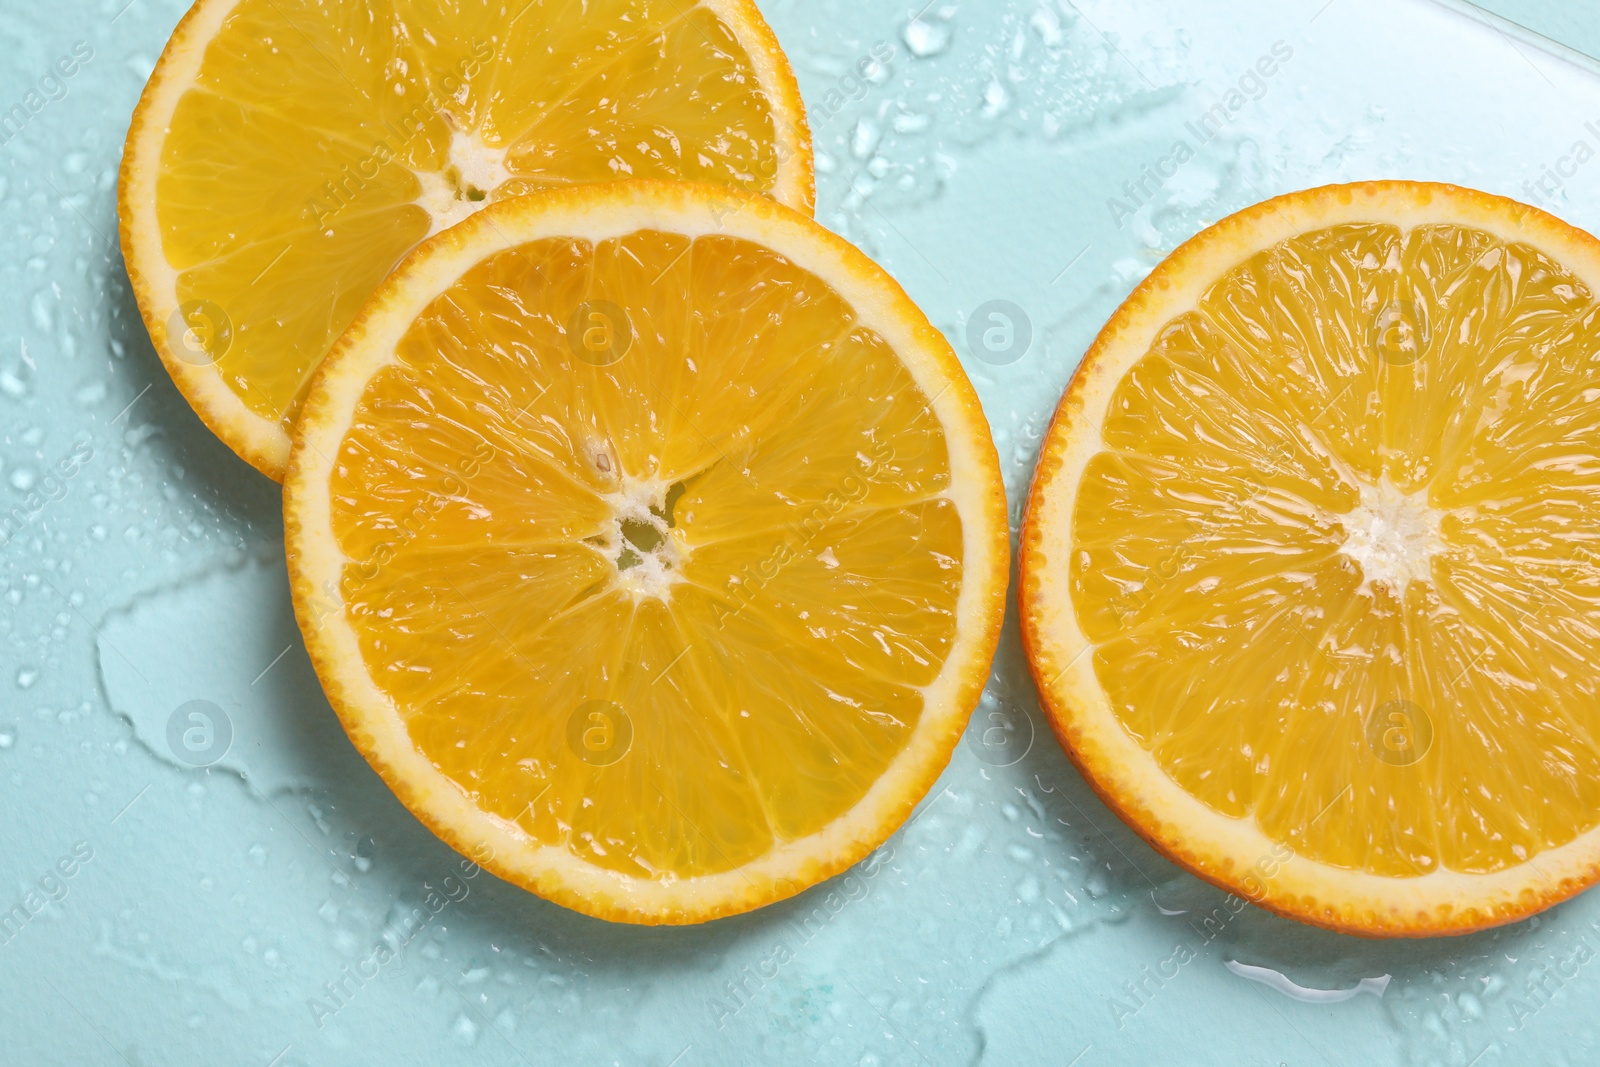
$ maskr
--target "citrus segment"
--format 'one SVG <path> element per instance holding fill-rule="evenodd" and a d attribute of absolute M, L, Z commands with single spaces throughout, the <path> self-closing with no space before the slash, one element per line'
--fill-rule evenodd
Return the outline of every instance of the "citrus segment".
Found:
<path fill-rule="evenodd" d="M 305 389 L 318 363 L 382 278 L 420 241 L 497 199 L 566 184 L 634 177 L 685 178 L 749 189 L 809 211 L 812 193 L 809 140 L 793 76 L 772 35 L 748 0 L 601 0 L 527 0 L 513 10 L 474 1 L 444 6 L 389 0 L 375 6 L 253 0 L 201 0 L 178 27 L 146 88 L 128 135 L 118 204 L 130 277 L 155 345 L 194 407 L 229 445 L 264 472 L 280 480 Z"/>
<path fill-rule="evenodd" d="M 1600 517 L 1600 408 L 1582 402 L 1594 369 L 1599 247 L 1594 239 L 1524 205 L 1446 186 L 1382 183 L 1293 194 L 1224 221 L 1175 252 L 1130 298 L 1083 361 L 1045 443 L 1022 542 L 1024 629 L 1043 696 L 1063 741 L 1105 798 L 1159 847 L 1203 875 L 1289 915 L 1359 933 L 1451 933 L 1513 919 L 1576 892 L 1600 873 L 1600 720 L 1595 714 L 1600 635 L 1590 622 L 1597 585 L 1592 530 Z"/>
<path fill-rule="evenodd" d="M 425 244 L 380 290 L 316 378 L 293 456 L 284 507 L 297 610 L 319 673 L 352 738 L 418 816 L 468 854 L 492 850 L 491 870 L 591 915 L 645 922 L 693 922 L 779 900 L 857 861 L 901 822 L 943 766 L 985 681 L 1003 610 L 1007 536 L 998 466 L 977 402 L 948 346 L 886 275 L 838 238 L 769 200 L 703 186 L 627 182 L 509 200 Z"/>

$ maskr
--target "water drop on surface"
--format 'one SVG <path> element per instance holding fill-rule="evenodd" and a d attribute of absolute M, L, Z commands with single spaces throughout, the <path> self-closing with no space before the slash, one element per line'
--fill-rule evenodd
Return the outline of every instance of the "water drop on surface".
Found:
<path fill-rule="evenodd" d="M 34 486 L 36 479 L 36 475 L 32 468 L 27 466 L 21 466 L 12 471 L 8 483 L 16 490 L 26 492 Z"/>
<path fill-rule="evenodd" d="M 369 872 L 373 864 L 373 857 L 375 853 L 375 843 L 369 835 L 359 841 L 354 852 L 353 861 L 357 870 L 362 873 Z"/>
<path fill-rule="evenodd" d="M 36 682 L 39 676 L 39 672 L 36 668 L 26 667 L 21 668 L 16 676 L 16 684 L 19 689 L 28 689 Z"/>
<path fill-rule="evenodd" d="M 464 1015 L 458 1015 L 452 1028 L 452 1036 L 464 1044 L 470 1045 L 475 1043 L 477 1036 L 477 1026 L 471 1019 Z"/>
<path fill-rule="evenodd" d="M 1234 960 L 1226 960 L 1223 965 L 1236 975 L 1275 990 L 1292 999 L 1307 1003 L 1324 1004 L 1339 1003 L 1364 993 L 1382 999 L 1391 980 L 1391 976 L 1387 974 L 1375 977 L 1360 979 L 1354 987 L 1343 989 L 1325 989 L 1302 986 L 1273 968 L 1247 964 Z"/>
<path fill-rule="evenodd" d="M 881 134 L 876 124 L 865 118 L 861 118 L 857 123 L 853 131 L 851 141 L 851 151 L 853 156 L 858 159 L 863 159 L 870 155 L 878 143 Z"/>
<path fill-rule="evenodd" d="M 899 133 L 918 133 L 926 130 L 931 126 L 932 121 L 929 115 L 905 111 L 901 111 L 893 117 L 892 123 L 894 130 Z"/>
<path fill-rule="evenodd" d="M 28 391 L 28 385 L 21 367 L 13 366 L 0 371 L 0 392 L 13 399 L 20 399 L 26 396 Z"/>
<path fill-rule="evenodd" d="M 984 103 L 981 112 L 982 116 L 987 119 L 994 119 L 1004 112 L 1010 103 L 1011 97 L 1010 92 L 1002 85 L 998 79 L 991 79 L 983 94 Z"/>
<path fill-rule="evenodd" d="M 907 22 L 902 31 L 902 39 L 913 55 L 919 58 L 926 58 L 941 54 L 949 48 L 952 37 L 951 29 L 943 21 L 922 17 L 917 17 Z"/>
<path fill-rule="evenodd" d="M 4 727 L 0 727 L 0 750 L 9 749 L 15 744 L 16 738 L 16 731 L 14 727 L 9 725 Z"/>

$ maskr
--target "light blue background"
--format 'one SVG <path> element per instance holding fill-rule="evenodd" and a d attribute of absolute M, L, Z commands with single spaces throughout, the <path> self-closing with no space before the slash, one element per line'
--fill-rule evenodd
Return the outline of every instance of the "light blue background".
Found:
<path fill-rule="evenodd" d="M 482 875 L 418 930 L 407 919 L 458 860 L 402 809 L 344 740 L 317 688 L 291 618 L 283 574 L 278 490 L 210 437 L 169 383 L 133 307 L 115 240 L 115 175 L 130 110 L 182 6 L 172 0 L 9 1 L 0 29 L 0 112 L 81 40 L 95 55 L 0 153 L 0 516 L 21 507 L 27 521 L 0 553 L 0 909 L 22 900 L 75 848 L 93 855 L 56 887 L 66 893 L 0 946 L 0 1061 L 8 1064 L 959 1064 L 1575 1064 L 1596 1062 L 1600 895 L 1590 894 L 1516 927 L 1453 941 L 1375 944 L 1309 930 L 1247 908 L 1240 912 L 1151 852 L 1096 801 L 1043 730 L 1012 622 L 970 735 L 918 814 L 868 867 L 759 913 L 692 929 L 635 929 L 585 919 Z M 912 7 L 883 0 L 773 0 L 763 6 L 798 70 L 817 136 L 820 220 L 861 244 L 895 274 L 964 355 L 995 429 L 1016 519 L 1038 442 L 1059 393 L 1096 328 L 1164 253 L 1214 219 L 1274 193 L 1324 182 L 1376 177 L 1441 178 L 1533 200 L 1592 230 L 1600 224 L 1600 162 L 1541 189 L 1535 183 L 1581 140 L 1600 148 L 1600 46 L 1600 13 L 1558 0 L 1497 1 L 1495 9 L 1578 52 L 1434 0 L 985 0 Z M 1108 204 L 1280 40 L 1294 53 L 1229 127 L 1125 220 Z M 226 760 L 207 771 L 184 767 L 166 745 L 168 717 L 191 698 L 222 705 L 236 732 Z M 1029 352 L 1001 368 L 971 358 L 966 317 L 991 298 L 1020 304 L 1033 325 Z M 397 957 L 329 1017 L 310 1002 L 387 938 Z M 978 741 L 994 713 L 1039 736 L 1018 763 L 1001 768 Z M 896 49 L 882 80 L 857 87 L 845 74 L 881 41 Z M 93 452 L 69 478 L 46 477 L 73 450 Z"/>

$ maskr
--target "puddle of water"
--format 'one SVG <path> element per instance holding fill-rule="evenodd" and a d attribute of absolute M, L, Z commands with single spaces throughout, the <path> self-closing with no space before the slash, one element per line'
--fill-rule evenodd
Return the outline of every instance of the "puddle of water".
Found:
<path fill-rule="evenodd" d="M 214 570 L 176 586 L 144 594 L 123 609 L 111 612 L 99 627 L 98 654 L 100 675 L 109 706 L 132 725 L 137 740 L 155 756 L 186 772 L 209 767 L 239 774 L 258 794 L 319 787 L 364 767 L 323 695 L 293 617 L 283 559 L 279 555 Z"/>

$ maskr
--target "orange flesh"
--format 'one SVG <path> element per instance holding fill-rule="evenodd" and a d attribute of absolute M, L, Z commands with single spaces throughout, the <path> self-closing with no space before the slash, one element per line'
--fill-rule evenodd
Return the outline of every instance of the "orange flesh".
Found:
<path fill-rule="evenodd" d="M 415 745 L 482 808 L 597 866 L 647 878 L 724 872 L 830 823 L 858 802 L 906 743 L 953 642 L 964 552 L 942 427 L 899 359 L 826 284 L 772 252 L 738 239 L 644 231 L 597 243 L 555 237 L 490 256 L 432 301 L 364 392 L 340 449 L 332 484 L 332 528 L 347 559 L 340 593 L 370 673 L 403 714 Z M 586 309 L 609 304 L 624 315 L 607 348 L 586 347 Z M 631 728 L 631 744 L 618 756 L 615 739 Z"/>
<path fill-rule="evenodd" d="M 163 253 L 176 273 L 179 305 L 203 299 L 221 310 L 232 330 L 226 347 L 201 337 L 227 384 L 253 413 L 293 427 L 312 371 L 379 282 L 423 238 L 485 201 L 568 183 L 634 177 L 684 178 L 768 192 L 778 169 L 772 111 L 746 51 L 712 11 L 673 0 L 555 0 L 530 3 L 513 19 L 500 6 L 411 2 L 331 5 L 298 0 L 241 0 L 208 47 L 195 86 L 180 98 L 163 145 L 156 201 Z M 503 171 L 479 165 L 482 158 L 502 159 Z"/>
<path fill-rule="evenodd" d="M 1122 724 L 1182 787 L 1224 815 L 1253 819 L 1265 835 L 1314 860 L 1388 876 L 1504 870 L 1593 828 L 1600 810 L 1600 709 L 1597 699 L 1600 497 L 1600 324 L 1593 296 L 1570 272 L 1533 249 L 1457 225 L 1399 228 L 1371 223 L 1310 232 L 1253 256 L 1210 287 L 1195 310 L 1176 318 L 1116 387 L 1102 432 L 1104 450 L 1088 462 L 1073 518 L 1072 598 L 1081 629 L 1095 646 L 1094 669 Z"/>

